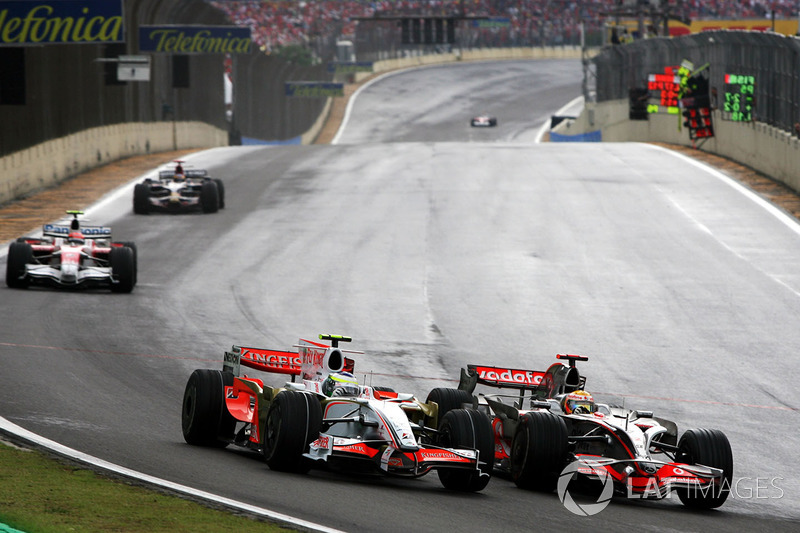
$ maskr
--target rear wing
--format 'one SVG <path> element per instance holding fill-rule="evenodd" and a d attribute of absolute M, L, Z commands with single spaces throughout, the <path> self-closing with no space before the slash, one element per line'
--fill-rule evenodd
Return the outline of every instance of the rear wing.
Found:
<path fill-rule="evenodd" d="M 208 176 L 207 170 L 203 169 L 186 169 L 183 174 L 185 178 L 204 178 Z M 175 175 L 175 170 L 160 170 L 158 174 L 159 179 L 172 179 Z"/>
<path fill-rule="evenodd" d="M 286 374 L 294 376 L 300 374 L 302 361 L 300 355 L 296 352 L 292 352 L 233 345 L 231 351 L 226 351 L 224 355 L 223 370 L 231 372 L 236 376 L 240 375 L 241 365 L 257 370 L 273 373 Z"/>
<path fill-rule="evenodd" d="M 59 238 L 65 238 L 73 231 L 79 231 L 87 239 L 111 239 L 112 233 L 110 227 L 96 226 L 83 226 L 76 230 L 71 229 L 71 225 L 61 224 L 45 224 L 42 231 L 44 236 Z"/>
<path fill-rule="evenodd" d="M 462 370 L 461 375 L 461 382 L 458 388 L 469 391 L 474 390 L 475 383 L 500 388 L 508 388 L 535 391 L 546 374 L 542 371 L 526 370 L 492 366 L 477 365 L 469 364 L 466 371 Z"/>
<path fill-rule="evenodd" d="M 302 339 L 294 347 L 299 348 L 297 352 L 248 347 L 235 345 L 224 354 L 223 371 L 231 372 L 236 376 L 240 375 L 242 365 L 257 370 L 266 372 L 291 375 L 294 382 L 297 375 L 302 376 L 303 381 L 318 390 L 321 383 L 330 373 L 342 371 L 354 372 L 354 361 L 343 354 L 348 353 L 364 353 L 338 348 L 338 342 L 350 342 L 350 338 L 338 335 L 320 335 L 320 339 L 332 341 L 332 346 L 313 341 Z"/>

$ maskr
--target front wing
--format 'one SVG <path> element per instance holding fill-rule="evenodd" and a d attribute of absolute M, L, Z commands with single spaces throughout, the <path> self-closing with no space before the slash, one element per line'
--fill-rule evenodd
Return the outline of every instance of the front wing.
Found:
<path fill-rule="evenodd" d="M 700 491 L 718 488 L 723 482 L 723 470 L 699 465 L 690 465 L 643 459 L 612 459 L 594 456 L 578 455 L 579 464 L 577 470 L 580 475 L 603 482 L 609 478 L 614 484 L 615 492 L 623 494 L 629 498 L 646 499 L 664 499 L 675 489 L 687 489 Z"/>
<path fill-rule="evenodd" d="M 391 475 L 410 477 L 418 477 L 426 474 L 435 469 L 457 469 L 473 471 L 483 475 L 491 475 L 478 468 L 481 463 L 478 450 L 444 448 L 430 445 L 406 450 L 397 448 L 389 444 L 384 440 L 367 441 L 323 434 L 311 444 L 305 457 L 332 463 L 339 459 L 359 460 L 371 463 L 379 470 Z"/>
<path fill-rule="evenodd" d="M 110 267 L 84 267 L 79 270 L 75 281 L 63 281 L 61 270 L 48 265 L 28 264 L 26 267 L 26 276 L 33 281 L 55 286 L 72 287 L 96 285 L 108 285 L 116 283 Z"/>

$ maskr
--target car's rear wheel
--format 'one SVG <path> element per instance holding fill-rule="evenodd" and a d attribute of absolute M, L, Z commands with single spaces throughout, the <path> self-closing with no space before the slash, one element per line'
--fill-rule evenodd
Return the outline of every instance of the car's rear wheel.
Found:
<path fill-rule="evenodd" d="M 214 178 L 213 180 L 217 185 L 219 200 L 219 209 L 225 209 L 225 188 L 222 179 Z"/>
<path fill-rule="evenodd" d="M 521 416 L 512 443 L 510 462 L 511 466 L 511 479 L 521 488 L 550 492 L 554 490 L 558 481 L 558 477 L 566 462 L 568 448 L 566 423 L 559 417 L 547 411 L 534 411 Z"/>
<path fill-rule="evenodd" d="M 182 429 L 184 438 L 187 443 L 200 446 L 224 447 L 233 440 L 236 421 L 227 410 L 225 403 L 224 387 L 233 385 L 233 373 L 207 369 L 198 369 L 191 374 L 185 389 L 182 407 Z"/>
<path fill-rule="evenodd" d="M 435 402 L 438 406 L 438 424 L 431 420 L 425 422 L 435 425 L 440 425 L 445 415 L 450 411 L 454 409 L 460 409 L 466 404 L 473 405 L 473 396 L 468 392 L 463 390 L 451 388 L 433 388 L 427 396 L 426 403 Z"/>
<path fill-rule="evenodd" d="M 133 249 L 126 247 L 113 247 L 110 252 L 109 257 L 109 263 L 113 277 L 116 279 L 116 283 L 112 283 L 110 287 L 113 293 L 131 293 L 135 284 L 136 267 Z"/>
<path fill-rule="evenodd" d="M 723 473 L 723 477 L 721 481 L 713 486 L 684 489 L 677 490 L 678 496 L 685 506 L 698 509 L 708 509 L 720 507 L 726 500 L 730 492 L 733 469 L 733 458 L 730 444 L 725 434 L 719 430 L 698 428 L 687 430 L 680 439 L 679 450 L 676 456 L 676 462 L 692 465 L 701 465 L 721 469 Z"/>
<path fill-rule="evenodd" d="M 263 454 L 270 469 L 284 472 L 305 473 L 311 468 L 311 460 L 302 456 L 308 450 L 308 445 L 319 437 L 322 424 L 322 410 L 319 400 L 313 395 L 295 391 L 282 391 L 276 396 L 270 405 L 263 434 Z"/>
<path fill-rule="evenodd" d="M 148 214 L 150 205 L 149 201 L 150 193 L 150 186 L 146 183 L 140 183 L 135 185 L 133 199 L 133 209 L 135 214 Z"/>
<path fill-rule="evenodd" d="M 459 449 L 476 449 L 479 453 L 479 471 L 451 469 L 439 469 L 438 473 L 440 480 L 444 487 L 453 490 L 469 492 L 479 491 L 486 487 L 491 478 L 492 471 L 494 467 L 494 438 L 490 420 L 484 413 L 473 409 L 451 409 L 442 419 L 439 429 L 439 435 L 438 444 L 443 447 Z"/>
<path fill-rule="evenodd" d="M 26 242 L 21 242 L 15 241 L 10 244 L 7 258 L 6 281 L 8 287 L 15 288 L 26 288 L 30 284 L 30 280 L 26 275 L 26 265 L 33 262 L 33 255 L 32 246 Z"/>
<path fill-rule="evenodd" d="M 218 211 L 220 202 L 219 193 L 216 183 L 209 179 L 203 181 L 201 188 L 200 199 L 201 206 L 204 213 L 214 213 Z"/>

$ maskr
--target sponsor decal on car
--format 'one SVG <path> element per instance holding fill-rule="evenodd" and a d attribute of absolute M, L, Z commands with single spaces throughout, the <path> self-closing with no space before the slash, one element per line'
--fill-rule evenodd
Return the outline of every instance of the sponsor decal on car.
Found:
<path fill-rule="evenodd" d="M 476 371 L 480 380 L 501 384 L 506 384 L 528 386 L 536 386 L 541 382 L 545 373 L 537 371 L 476 365 L 469 365 L 471 369 Z"/>

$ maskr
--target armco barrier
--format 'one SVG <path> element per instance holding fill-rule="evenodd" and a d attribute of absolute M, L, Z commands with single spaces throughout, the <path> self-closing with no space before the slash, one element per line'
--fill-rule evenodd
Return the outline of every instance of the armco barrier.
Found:
<path fill-rule="evenodd" d="M 795 191 L 800 192 L 800 176 L 797 171 L 800 166 L 800 139 L 781 129 L 758 122 L 734 122 L 721 120 L 720 111 L 713 111 L 714 137 L 696 144 L 700 150 L 722 156 L 751 168 L 787 185 Z M 599 131 L 603 142 L 626 142 L 630 141 L 661 142 L 688 146 L 692 146 L 687 129 L 679 126 L 683 120 L 681 116 L 652 114 L 647 121 L 632 121 L 628 119 L 629 103 L 626 99 L 586 104 L 582 113 L 575 121 L 565 121 L 552 131 L 562 135 L 580 135 Z"/>
<path fill-rule="evenodd" d="M 228 140 L 228 132 L 202 122 L 154 122 L 121 124 L 94 128 L 37 145 L 8 155 L 0 159 L 0 204 L 22 197 L 34 191 L 54 185 L 81 172 L 130 156 L 165 151 L 226 145 Z"/>

